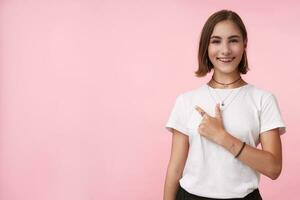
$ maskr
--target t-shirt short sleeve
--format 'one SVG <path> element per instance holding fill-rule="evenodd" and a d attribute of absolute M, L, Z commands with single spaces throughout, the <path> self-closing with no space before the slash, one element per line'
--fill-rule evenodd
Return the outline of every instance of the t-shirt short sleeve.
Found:
<path fill-rule="evenodd" d="M 176 130 L 181 132 L 186 135 L 188 135 L 188 133 L 186 125 L 186 117 L 187 119 L 186 112 L 186 106 L 182 95 L 178 95 L 176 99 L 175 104 L 174 104 L 169 117 L 165 126 L 168 131 L 173 132 L 173 129 L 177 129 Z"/>
<path fill-rule="evenodd" d="M 260 116 L 260 133 L 276 128 L 279 128 L 279 131 L 280 135 L 284 134 L 286 131 L 286 127 L 281 115 L 280 109 L 276 98 L 273 94 L 271 94 L 262 102 L 262 106 Z"/>

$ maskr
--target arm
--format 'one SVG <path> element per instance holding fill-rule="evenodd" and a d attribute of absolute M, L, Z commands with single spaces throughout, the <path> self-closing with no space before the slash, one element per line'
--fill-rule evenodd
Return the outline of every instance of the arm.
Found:
<path fill-rule="evenodd" d="M 281 173 L 282 165 L 282 152 L 281 141 L 279 133 L 278 128 L 276 128 L 271 130 L 261 133 L 260 138 L 262 149 L 258 149 L 248 145 L 247 144 L 237 159 L 239 160 L 253 169 L 267 176 L 273 180 L 277 179 Z M 241 141 L 233 136 L 229 133 L 225 131 L 223 135 L 224 136 L 218 143 L 234 155 L 238 153 L 242 145 Z"/>
<path fill-rule="evenodd" d="M 180 132 L 174 129 L 173 130 L 172 143 L 171 156 L 169 162 L 165 181 L 164 190 L 164 194 L 163 199 L 166 200 L 175 200 L 179 184 L 179 180 L 182 176 L 182 174 L 188 154 L 189 146 L 188 136 L 187 136 Z"/>

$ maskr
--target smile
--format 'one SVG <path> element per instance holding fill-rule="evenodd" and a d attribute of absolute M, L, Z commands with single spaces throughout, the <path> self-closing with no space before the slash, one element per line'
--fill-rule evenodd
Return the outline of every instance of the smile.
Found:
<path fill-rule="evenodd" d="M 216 59 L 224 63 L 229 63 L 234 60 L 234 56 L 233 58 L 218 58 Z"/>

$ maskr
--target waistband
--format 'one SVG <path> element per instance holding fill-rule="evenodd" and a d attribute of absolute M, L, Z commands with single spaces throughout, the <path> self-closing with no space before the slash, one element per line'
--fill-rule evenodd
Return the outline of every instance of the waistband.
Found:
<path fill-rule="evenodd" d="M 211 200 L 223 200 L 219 198 L 211 198 L 199 196 L 192 194 L 188 192 L 183 188 L 182 188 L 179 183 L 179 189 L 176 196 L 176 200 Z M 244 197 L 242 198 L 232 198 L 222 199 L 225 200 L 262 200 L 262 198 L 261 196 L 258 188 L 256 188 L 256 189 Z"/>

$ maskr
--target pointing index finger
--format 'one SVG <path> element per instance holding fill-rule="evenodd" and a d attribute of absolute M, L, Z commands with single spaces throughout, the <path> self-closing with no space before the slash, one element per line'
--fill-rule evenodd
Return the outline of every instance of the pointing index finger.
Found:
<path fill-rule="evenodd" d="M 201 115 L 203 117 L 206 113 L 203 109 L 196 105 L 195 108 Z"/>

